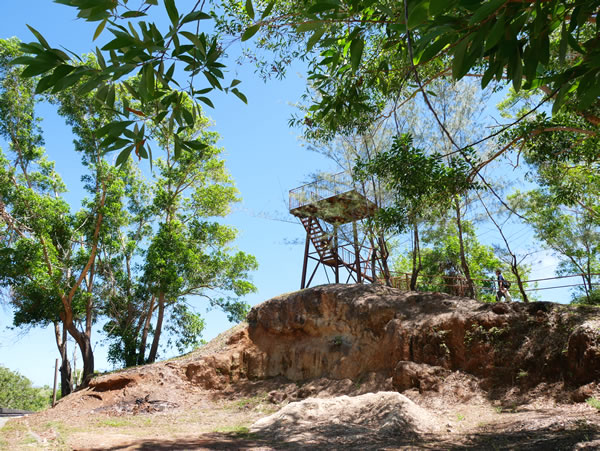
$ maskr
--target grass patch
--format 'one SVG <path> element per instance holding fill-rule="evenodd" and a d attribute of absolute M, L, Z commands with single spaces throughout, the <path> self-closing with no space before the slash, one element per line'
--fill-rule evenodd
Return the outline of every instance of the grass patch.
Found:
<path fill-rule="evenodd" d="M 257 435 L 255 433 L 251 433 L 249 429 L 246 425 L 242 425 L 238 424 L 239 425 L 226 426 L 215 429 L 214 432 L 231 435 L 237 438 L 241 438 L 245 439 L 256 438 Z"/>
<path fill-rule="evenodd" d="M 268 395 L 266 392 L 262 392 L 253 397 L 242 398 L 232 402 L 226 406 L 226 409 L 237 411 L 253 411 L 268 415 L 279 410 L 278 406 L 275 405 L 268 402 Z"/>
<path fill-rule="evenodd" d="M 600 400 L 597 399 L 593 397 L 589 397 L 591 398 L 586 399 L 586 403 L 597 410 L 600 411 Z"/>
<path fill-rule="evenodd" d="M 115 428 L 122 427 L 127 427 L 132 426 L 132 424 L 129 420 L 117 419 L 106 419 L 98 422 L 99 427 L 100 426 L 115 427 Z"/>
<path fill-rule="evenodd" d="M 16 422 L 10 421 L 6 423 L 0 431 L 3 433 L 25 432 L 27 429 L 25 425 L 19 422 Z"/>
<path fill-rule="evenodd" d="M 262 392 L 253 397 L 247 398 L 242 398 L 232 402 L 229 407 L 240 410 L 249 410 L 255 408 L 266 401 L 268 396 L 266 392 Z"/>
<path fill-rule="evenodd" d="M 33 437 L 29 436 L 21 440 L 20 444 L 23 445 L 29 445 L 38 444 L 38 440 Z"/>

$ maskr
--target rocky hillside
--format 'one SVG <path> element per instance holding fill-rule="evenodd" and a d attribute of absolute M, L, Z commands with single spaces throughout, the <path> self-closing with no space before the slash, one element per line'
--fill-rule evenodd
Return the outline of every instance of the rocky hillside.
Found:
<path fill-rule="evenodd" d="M 280 296 L 254 307 L 248 317 L 248 326 L 230 338 L 228 347 L 224 352 L 187 363 L 185 369 L 186 377 L 192 382 L 208 388 L 222 388 L 241 379 L 262 379 L 282 376 L 293 381 L 302 381 L 321 377 L 358 380 L 373 372 L 393 379 L 393 388 L 399 391 L 414 387 L 424 390 L 435 389 L 452 371 L 459 371 L 478 377 L 484 388 L 497 388 L 518 385 L 531 387 L 540 383 L 562 381 L 571 387 L 580 387 L 597 380 L 600 375 L 600 310 L 594 307 L 561 305 L 541 302 L 527 304 L 515 303 L 484 304 L 473 300 L 437 293 L 412 293 L 375 285 L 326 285 Z"/>
<path fill-rule="evenodd" d="M 600 375 L 600 308 L 542 303 L 487 304 L 439 293 L 413 293 L 375 285 L 326 285 L 282 295 L 252 308 L 247 323 L 237 326 L 199 350 L 181 358 L 104 375 L 93 379 L 89 387 L 61 400 L 57 407 L 34 417 L 42 429 L 57 418 L 74 422 L 85 420 L 90 432 L 106 418 L 152 415 L 156 437 L 165 437 L 158 418 L 169 418 L 169 431 L 174 423 L 193 424 L 194 433 L 240 417 L 249 436 L 189 439 L 188 445 L 214 443 L 214 449 L 252 448 L 248 437 L 259 437 L 253 444 L 263 446 L 286 442 L 290 445 L 336 446 L 379 449 L 380 445 L 426 445 L 437 450 L 435 443 L 446 443 L 445 449 L 467 443 L 471 449 L 488 449 L 490 439 L 497 447 L 514 446 L 520 449 L 544 449 L 562 442 L 567 450 L 580 443 L 579 449 L 594 449 L 600 436 L 600 421 L 585 400 L 600 395 L 597 382 Z M 124 434 L 102 434 L 107 443 L 89 449 L 123 446 Z M 92 431 L 84 438 L 60 439 L 83 449 Z M 50 432 L 34 432 L 35 439 L 60 436 L 52 426 Z M 170 441 L 151 442 L 167 450 Z M 543 431 L 538 441 L 530 439 Z"/>

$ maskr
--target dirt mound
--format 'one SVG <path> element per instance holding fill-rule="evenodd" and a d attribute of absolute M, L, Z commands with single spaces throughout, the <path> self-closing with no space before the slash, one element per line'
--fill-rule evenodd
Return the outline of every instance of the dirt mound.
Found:
<path fill-rule="evenodd" d="M 367 393 L 356 397 L 343 396 L 326 399 L 312 398 L 289 404 L 276 413 L 254 423 L 250 431 L 272 439 L 307 445 L 319 443 L 323 445 L 332 437 L 336 437 L 336 444 L 339 444 L 338 437 L 344 437 L 344 444 L 347 445 L 359 442 L 368 438 L 382 440 L 391 436 L 401 436 L 408 440 L 414 440 L 421 434 L 439 432 L 441 423 L 439 418 L 416 404 L 406 397 L 396 392 Z"/>
<path fill-rule="evenodd" d="M 600 377 L 600 336 L 599 311 L 596 307 L 569 306 L 540 302 L 528 304 L 486 304 L 473 300 L 440 293 L 413 293 L 375 285 L 328 285 L 308 289 L 274 298 L 253 308 L 248 317 L 248 328 L 240 330 L 229 338 L 228 346 L 219 355 L 205 356 L 188 364 L 185 375 L 194 383 L 209 388 L 220 388 L 243 379 L 262 379 L 279 376 L 298 382 L 321 377 L 358 380 L 368 373 L 377 372 L 393 378 L 394 389 L 440 390 L 446 378 L 453 372 L 459 371 L 476 377 L 486 390 L 517 385 L 528 388 L 544 383 L 562 381 L 574 388 L 591 383 Z"/>
<path fill-rule="evenodd" d="M 412 293 L 374 285 L 333 285 L 316 287 L 274 298 L 252 309 L 247 323 L 234 327 L 199 350 L 180 358 L 95 377 L 88 387 L 62 399 L 54 409 L 9 422 L 0 433 L 0 448 L 17 449 L 33 444 L 41 449 L 274 449 L 288 448 L 373 449 L 416 446 L 432 449 L 575 449 L 592 449 L 600 438 L 600 403 L 587 405 L 586 400 L 600 399 L 600 310 L 593 307 L 566 306 L 548 303 L 515 304 L 487 304 L 439 293 Z"/>
<path fill-rule="evenodd" d="M 301 390 L 279 394 L 277 399 L 290 401 L 318 396 L 324 387 L 309 383 L 322 379 L 363 386 L 362 394 L 369 392 L 414 390 L 459 402 L 471 399 L 515 399 L 515 392 L 540 394 L 534 387 L 553 387 L 547 390 L 557 400 L 582 402 L 598 393 L 596 381 L 600 376 L 600 322 L 598 308 L 543 303 L 521 304 L 484 304 L 473 300 L 437 293 L 413 293 L 376 285 L 328 285 L 303 290 L 274 298 L 253 308 L 248 317 L 248 323 L 237 326 L 199 350 L 176 360 L 129 369 L 95 378 L 87 389 L 73 395 L 58 405 L 59 410 L 88 408 L 130 412 L 137 407 L 153 411 L 189 405 L 194 390 L 230 393 L 248 382 L 281 378 L 305 385 Z"/>

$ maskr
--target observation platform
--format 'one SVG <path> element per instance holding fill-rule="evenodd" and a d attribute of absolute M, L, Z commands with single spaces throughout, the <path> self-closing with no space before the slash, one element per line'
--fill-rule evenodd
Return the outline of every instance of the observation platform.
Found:
<path fill-rule="evenodd" d="M 361 190 L 353 185 L 352 179 L 348 173 L 344 172 L 325 178 L 289 191 L 289 210 L 291 214 L 299 218 L 316 217 L 328 223 L 340 225 L 366 218 L 373 215 L 377 209 L 377 205 Z"/>

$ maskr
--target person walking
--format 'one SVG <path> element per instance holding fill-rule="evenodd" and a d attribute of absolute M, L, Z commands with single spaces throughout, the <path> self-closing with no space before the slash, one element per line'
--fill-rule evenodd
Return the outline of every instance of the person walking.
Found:
<path fill-rule="evenodd" d="M 500 270 L 498 268 L 496 271 L 498 288 L 496 298 L 497 302 L 501 302 L 501 298 L 504 297 L 506 302 L 511 302 L 512 300 L 511 296 L 509 292 L 510 282 L 506 281 L 502 275 Z"/>

